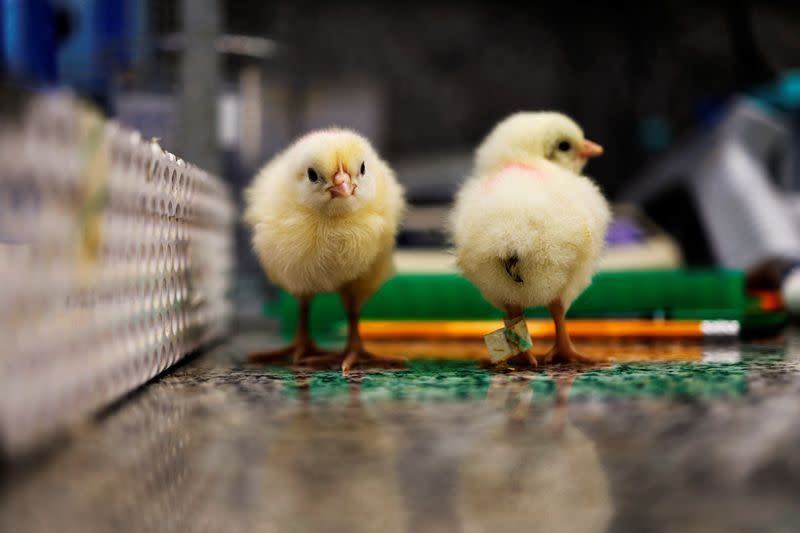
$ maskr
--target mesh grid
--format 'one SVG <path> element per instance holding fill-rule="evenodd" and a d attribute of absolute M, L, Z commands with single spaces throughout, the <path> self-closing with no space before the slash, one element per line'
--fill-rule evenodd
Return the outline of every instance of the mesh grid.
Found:
<path fill-rule="evenodd" d="M 28 445 L 45 434 L 108 403 L 152 378 L 203 344 L 225 332 L 232 307 L 227 298 L 233 259 L 232 232 L 235 214 L 229 190 L 219 179 L 161 149 L 155 141 L 144 141 L 139 134 L 104 118 L 67 95 L 49 95 L 32 98 L 17 125 L 0 127 L 0 340 L 0 435 L 5 448 L 12 451 Z"/>

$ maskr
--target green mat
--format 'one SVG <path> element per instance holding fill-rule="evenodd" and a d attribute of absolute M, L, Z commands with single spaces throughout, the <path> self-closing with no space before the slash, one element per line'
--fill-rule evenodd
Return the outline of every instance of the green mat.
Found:
<path fill-rule="evenodd" d="M 747 361 L 740 361 L 732 364 L 696 363 L 633 363 L 617 364 L 610 368 L 591 370 L 577 376 L 569 392 L 570 399 L 589 399 L 742 396 L 748 392 Z M 359 392 L 362 400 L 452 401 L 485 398 L 491 385 L 492 374 L 469 362 L 455 361 L 410 360 L 406 369 L 398 371 L 369 373 L 361 378 Z M 315 372 L 307 381 L 312 401 L 348 401 L 352 383 L 338 371 Z M 537 373 L 528 384 L 538 398 L 555 398 L 556 386 L 552 378 L 543 373 Z M 299 396 L 294 374 L 266 371 L 283 382 L 283 395 L 292 398 Z"/>

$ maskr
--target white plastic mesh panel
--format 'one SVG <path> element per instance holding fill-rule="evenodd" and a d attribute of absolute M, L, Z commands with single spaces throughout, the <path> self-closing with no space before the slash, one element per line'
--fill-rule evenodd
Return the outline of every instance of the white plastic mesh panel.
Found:
<path fill-rule="evenodd" d="M 38 96 L 26 106 L 21 123 L 0 126 L 0 421 L 2 445 L 12 451 L 34 442 L 37 438 L 116 399 L 155 376 L 204 343 L 224 333 L 231 309 L 227 296 L 232 265 L 234 207 L 228 188 L 218 179 L 162 150 L 157 143 L 144 141 L 139 134 L 107 120 L 65 95 Z"/>

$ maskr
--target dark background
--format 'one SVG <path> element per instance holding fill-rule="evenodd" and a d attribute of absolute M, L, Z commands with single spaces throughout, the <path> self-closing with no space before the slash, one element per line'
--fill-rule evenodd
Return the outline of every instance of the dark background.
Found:
<path fill-rule="evenodd" d="M 4 78 L 71 86 L 113 115 L 119 112 L 121 96 L 132 90 L 175 98 L 175 116 L 180 115 L 182 45 L 170 44 L 170 38 L 185 36 L 190 11 L 213 20 L 218 33 L 266 38 L 276 48 L 260 57 L 224 52 L 207 60 L 219 67 L 219 90 L 236 93 L 243 68 L 258 69 L 263 91 L 279 89 L 280 117 L 263 116 L 265 135 L 258 154 L 244 161 L 230 153 L 219 168 L 233 184 L 241 184 L 270 155 L 308 128 L 324 124 L 330 114 L 313 115 L 315 92 L 335 91 L 337 102 L 353 102 L 370 100 L 371 134 L 380 150 L 391 160 L 469 152 L 495 122 L 515 110 L 556 109 L 572 115 L 592 138 L 605 145 L 606 155 L 592 164 L 591 173 L 613 198 L 653 156 L 664 152 L 685 133 L 712 124 L 719 110 L 733 94 L 750 91 L 800 65 L 800 6 L 797 2 L 708 1 L 598 4 L 567 2 L 355 2 L 276 0 L 193 1 L 185 0 L 9 0 L 5 13 L 3 48 L 13 56 L 14 9 L 35 18 L 22 42 L 34 53 L 56 43 L 55 65 L 19 71 L 3 61 Z M 164 139 L 166 146 L 195 160 L 199 157 L 175 138 L 191 137 L 193 131 L 150 132 L 146 123 L 133 125 Z M 336 117 L 342 125 L 362 125 L 345 112 Z"/>
<path fill-rule="evenodd" d="M 708 124 L 730 96 L 774 79 L 782 71 L 800 65 L 800 4 L 773 2 L 642 2 L 604 6 L 597 3 L 549 2 L 523 4 L 499 2 L 319 2 L 315 1 L 247 1 L 223 2 L 222 21 L 228 33 L 269 36 L 284 47 L 281 53 L 264 63 L 271 75 L 299 90 L 294 105 L 303 106 L 303 89 L 315 84 L 334 85 L 340 80 L 360 79 L 379 87 L 385 118 L 381 147 L 389 158 L 472 148 L 495 122 L 511 112 L 524 109 L 558 109 L 575 117 L 590 137 L 605 145 L 606 155 L 591 164 L 591 172 L 612 196 L 654 155 L 664 151 L 686 131 Z M 158 1 L 156 29 L 160 32 L 176 31 L 180 19 L 176 3 Z M 223 69 L 231 78 L 242 61 L 228 56 Z"/>

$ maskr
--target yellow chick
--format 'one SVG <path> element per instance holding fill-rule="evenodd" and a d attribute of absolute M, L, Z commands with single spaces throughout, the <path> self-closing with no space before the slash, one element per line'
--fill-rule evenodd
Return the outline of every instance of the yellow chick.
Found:
<path fill-rule="evenodd" d="M 315 346 L 309 335 L 309 306 L 314 295 L 323 292 L 340 292 L 349 321 L 349 334 L 341 365 L 345 373 L 362 357 L 370 357 L 363 347 L 358 327 L 360 307 L 393 272 L 393 255 L 396 231 L 405 206 L 404 193 L 389 166 L 379 156 L 367 140 L 353 131 L 342 129 L 326 129 L 307 134 L 271 160 L 257 175 L 245 193 L 246 206 L 244 220 L 252 228 L 252 244 L 262 266 L 272 281 L 296 297 L 299 303 L 299 318 L 296 338 L 290 346 L 275 352 L 256 354 L 251 358 L 262 361 L 293 354 L 293 364 L 324 362 L 331 359 Z"/>
<path fill-rule="evenodd" d="M 499 123 L 477 149 L 473 171 L 458 193 L 449 219 L 459 267 L 491 303 L 507 313 L 507 324 L 521 317 L 525 307 L 547 305 L 556 326 L 556 344 L 542 360 L 589 361 L 574 348 L 565 326 L 565 314 L 571 303 L 589 284 L 604 244 L 610 213 L 606 200 L 594 182 L 580 174 L 588 159 L 602 154 L 602 147 L 586 139 L 580 127 L 565 115 L 551 112 L 521 112 L 513 115 Z M 521 358 L 535 366 L 538 360 L 529 350 Z"/>

